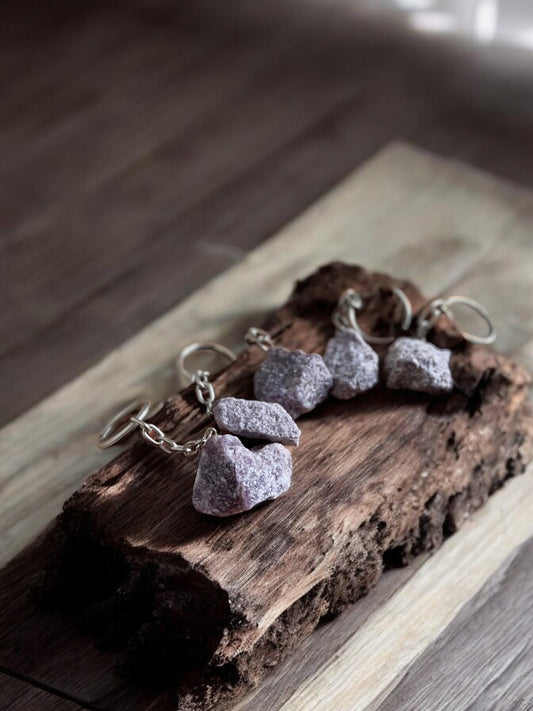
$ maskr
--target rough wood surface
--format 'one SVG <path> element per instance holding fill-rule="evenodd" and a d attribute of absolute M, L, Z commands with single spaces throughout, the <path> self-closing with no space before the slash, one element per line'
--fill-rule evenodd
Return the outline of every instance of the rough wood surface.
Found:
<path fill-rule="evenodd" d="M 301 420 L 302 444 L 294 453 L 293 484 L 288 494 L 256 511 L 221 522 L 196 513 L 190 503 L 194 465 L 155 452 L 144 444 L 136 445 L 91 478 L 67 503 L 53 534 L 56 548 L 46 584 L 46 601 L 63 609 L 115 651 L 124 674 L 163 686 L 175 685 L 178 709 L 219 707 L 254 685 L 322 621 L 336 615 L 347 605 L 367 593 L 386 567 L 406 564 L 419 553 L 436 548 L 507 479 L 523 471 L 530 455 L 533 426 L 527 401 L 529 378 L 516 364 L 484 348 L 468 346 L 449 325 L 433 334 L 436 344 L 455 348 L 452 366 L 457 391 L 442 399 L 388 391 L 383 387 L 349 402 L 330 401 Z M 391 286 L 401 285 L 417 311 L 426 300 L 412 284 L 336 263 L 322 269 L 298 284 L 292 297 L 268 322 L 277 345 L 321 352 L 333 331 L 330 317 L 340 293 L 349 286 L 366 296 L 369 305 L 363 327 L 376 332 L 396 316 Z M 159 424 L 180 441 L 206 426 L 189 391 L 170 400 Z M 251 378 L 263 355 L 252 346 L 214 382 L 219 395 L 251 396 Z"/>
<path fill-rule="evenodd" d="M 79 700 L 84 707 L 108 711 L 175 711 L 175 704 L 170 694 L 142 689 L 127 682 L 116 673 L 112 655 L 108 650 L 96 648 L 93 640 L 88 635 L 80 635 L 65 616 L 36 606 L 34 598 L 28 595 L 28 589 L 35 589 L 42 578 L 42 570 L 50 554 L 49 544 L 41 538 L 12 561 L 0 574 L 0 598 L 3 604 L 4 620 L 0 637 L 0 664 L 13 673 L 24 676 L 38 684 L 57 689 L 60 693 Z M 280 702 L 297 681 L 305 679 L 308 671 L 318 669 L 330 650 L 336 650 L 418 569 L 416 564 L 389 572 L 385 582 L 360 601 L 354 611 L 350 611 L 350 623 L 345 618 L 320 628 L 322 644 L 312 643 L 313 653 L 302 647 L 295 658 L 288 660 L 295 665 L 286 669 L 285 689 L 282 694 L 276 684 L 269 692 L 271 707 L 278 710 Z M 262 699 L 256 703 L 253 699 L 251 709 L 271 708 Z M 13 689 L 8 683 L 6 676 L 6 689 Z"/>
<path fill-rule="evenodd" d="M 374 711 L 396 679 L 401 680 L 407 669 L 416 670 L 416 657 L 441 633 L 446 636 L 447 626 L 467 600 L 472 600 L 472 610 L 477 608 L 475 593 L 492 574 L 502 578 L 497 569 L 533 531 L 530 513 L 533 506 L 533 469 L 510 481 L 473 515 L 471 521 L 445 542 L 439 553 L 428 560 L 422 555 L 407 567 L 389 571 L 368 594 L 327 625 L 323 625 L 251 695 L 236 707 L 235 711 L 279 711 L 285 702 L 290 710 L 331 711 L 333 698 L 336 708 L 352 711 Z M 0 574 L 0 598 L 3 604 L 3 622 L 0 638 L 0 663 L 10 670 L 79 700 L 84 709 L 113 711 L 175 711 L 175 704 L 167 693 L 144 692 L 115 675 L 111 653 L 96 647 L 88 636 L 78 634 L 63 616 L 37 608 L 26 592 L 37 585 L 48 551 L 37 542 L 11 562 Z M 25 689 L 29 709 L 32 700 L 39 701 L 42 693 L 35 687 Z M 484 628 L 471 631 L 479 646 L 483 646 Z M 405 619 L 413 619 L 413 626 L 409 631 L 410 645 L 405 643 Z M 511 579 L 508 591 L 509 601 L 516 600 Z M 469 562 L 464 568 L 454 564 L 459 557 Z M 500 629 L 505 639 L 507 631 L 505 623 Z M 528 698 L 533 699 L 533 688 L 530 684 Z M 468 665 L 465 659 L 464 675 L 468 676 Z M 505 645 L 511 656 L 514 647 Z M 485 545 L 490 535 L 493 546 Z M 6 689 L 13 688 L 6 677 Z M 501 672 L 494 668 L 494 677 Z"/>

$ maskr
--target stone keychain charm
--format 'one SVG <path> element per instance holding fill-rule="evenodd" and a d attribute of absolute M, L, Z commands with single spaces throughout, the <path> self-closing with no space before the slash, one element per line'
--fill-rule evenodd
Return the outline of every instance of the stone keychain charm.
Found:
<path fill-rule="evenodd" d="M 450 307 L 454 304 L 460 304 L 473 310 L 487 323 L 488 331 L 487 336 L 479 336 L 460 330 L 461 334 L 465 340 L 480 344 L 491 344 L 495 339 L 495 332 L 490 318 L 486 310 L 478 303 L 466 297 L 450 296 L 452 297 L 435 299 L 418 315 L 416 337 L 399 337 L 390 347 L 384 361 L 384 368 L 387 388 L 396 389 L 405 389 L 437 395 L 451 392 L 455 386 L 450 366 L 451 350 L 439 347 L 426 341 L 427 335 L 441 315 L 446 315 L 456 323 L 453 313 Z"/>
<path fill-rule="evenodd" d="M 299 445 L 300 430 L 286 410 L 278 404 L 232 397 L 227 397 L 216 399 L 214 389 L 209 380 L 210 373 L 204 370 L 197 370 L 192 374 L 185 366 L 186 358 L 199 351 L 206 350 L 218 353 L 233 361 L 237 358 L 231 350 L 217 343 L 208 343 L 204 344 L 194 343 L 184 348 L 180 353 L 177 360 L 178 371 L 184 378 L 196 386 L 196 396 L 201 405 L 205 407 L 207 414 L 213 414 L 216 423 L 223 431 L 252 439 L 259 439 L 291 445 Z"/>
<path fill-rule="evenodd" d="M 251 345 L 256 345 L 268 354 L 254 375 L 254 393 L 257 400 L 281 405 L 294 419 L 311 410 L 326 399 L 333 384 L 333 378 L 320 355 L 307 353 L 300 349 L 292 350 L 274 346 L 269 333 L 259 328 L 251 327 L 245 335 L 246 342 Z"/>
<path fill-rule="evenodd" d="M 379 379 L 379 355 L 366 343 L 390 343 L 394 337 L 384 337 L 372 336 L 363 332 L 357 321 L 357 311 L 363 307 L 363 298 L 352 289 L 347 289 L 340 297 L 336 309 L 333 314 L 332 320 L 337 330 L 335 336 L 328 341 L 324 357 L 324 361 L 334 379 L 332 395 L 339 399 L 349 399 L 375 386 Z M 397 295 L 401 302 L 403 310 L 402 321 L 402 329 L 409 329 L 412 317 L 412 310 L 409 300 L 399 288 L 392 291 Z"/>
<path fill-rule="evenodd" d="M 293 419 L 281 405 L 274 403 L 230 397 L 217 399 L 212 408 L 214 418 L 218 426 L 224 431 L 250 439 L 261 439 L 288 445 L 298 446 L 301 432 Z"/>

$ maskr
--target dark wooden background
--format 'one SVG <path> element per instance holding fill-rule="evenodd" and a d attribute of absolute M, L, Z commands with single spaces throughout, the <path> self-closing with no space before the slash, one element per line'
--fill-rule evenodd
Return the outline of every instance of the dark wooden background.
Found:
<path fill-rule="evenodd" d="M 351 7 L 301 1 L 184 0 L 180 2 L 34 1 L 3 3 L 0 27 L 0 150 L 0 422 L 5 423 L 74 376 L 210 278 L 239 259 L 385 143 L 400 138 L 528 185 L 533 183 L 533 55 L 527 52 L 477 48 L 409 35 L 394 24 L 363 17 Z"/>

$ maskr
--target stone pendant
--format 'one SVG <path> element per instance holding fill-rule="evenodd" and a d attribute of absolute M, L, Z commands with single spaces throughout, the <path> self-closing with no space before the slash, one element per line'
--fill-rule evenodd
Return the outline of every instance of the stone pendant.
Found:
<path fill-rule="evenodd" d="M 282 445 L 277 443 L 265 445 L 248 450 L 238 438 L 232 435 L 213 435 L 201 451 L 193 491 L 192 504 L 199 512 L 219 517 L 231 516 L 249 510 L 264 501 L 275 499 L 289 489 L 291 481 L 292 465 L 290 452 Z"/>
<path fill-rule="evenodd" d="M 402 337 L 395 340 L 389 349 L 384 362 L 384 368 L 387 388 L 396 389 L 405 389 L 433 394 L 444 394 L 452 391 L 454 386 L 450 365 L 451 350 L 447 349 L 441 349 L 430 343 L 419 339 L 408 337 Z"/>
<path fill-rule="evenodd" d="M 324 361 L 334 380 L 332 395 L 339 399 L 349 399 L 375 386 L 379 379 L 379 358 L 376 352 L 371 348 L 357 331 L 352 328 L 337 332 L 328 342 L 324 356 Z"/>
<path fill-rule="evenodd" d="M 289 445 L 299 445 L 300 430 L 292 418 L 282 406 L 276 403 L 230 397 L 225 397 L 217 400 L 213 406 L 212 411 L 215 420 L 220 429 L 233 434 L 254 439 L 262 439 Z"/>
<path fill-rule="evenodd" d="M 316 354 L 308 354 L 301 350 L 288 350 L 283 348 L 271 347 L 268 352 L 266 358 L 254 375 L 254 392 L 257 399 L 262 401 L 278 403 L 295 419 L 303 413 L 311 411 L 320 403 L 326 399 L 333 384 L 333 378 L 320 355 Z"/>

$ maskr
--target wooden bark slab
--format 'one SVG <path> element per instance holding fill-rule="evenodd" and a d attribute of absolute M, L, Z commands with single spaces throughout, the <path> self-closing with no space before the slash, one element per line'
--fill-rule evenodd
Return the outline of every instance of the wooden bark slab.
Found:
<path fill-rule="evenodd" d="M 454 348 L 452 368 L 457 390 L 445 399 L 378 389 L 351 401 L 330 401 L 300 420 L 303 442 L 294 452 L 293 487 L 284 497 L 244 515 L 221 521 L 195 513 L 190 501 L 195 468 L 191 462 L 159 453 L 142 442 L 100 470 L 68 501 L 52 535 L 54 549 L 45 584 L 45 600 L 68 613 L 115 653 L 123 674 L 162 687 L 175 687 L 177 709 L 221 708 L 256 684 L 322 622 L 367 593 L 386 568 L 406 564 L 419 553 L 436 548 L 507 479 L 523 471 L 530 455 L 533 427 L 527 400 L 529 378 L 519 366 L 485 348 L 467 345 L 449 323 L 433 334 L 437 344 Z M 326 266 L 298 284 L 290 300 L 266 324 L 278 345 L 321 353 L 333 331 L 330 317 L 340 293 L 350 286 L 369 298 L 364 328 L 380 332 L 396 315 L 391 286 L 402 287 L 418 311 L 426 300 L 413 284 L 338 263 Z M 157 423 L 179 441 L 197 435 L 206 425 L 190 390 L 171 399 Z M 253 346 L 214 381 L 218 395 L 252 396 L 252 376 L 264 355 Z"/>

